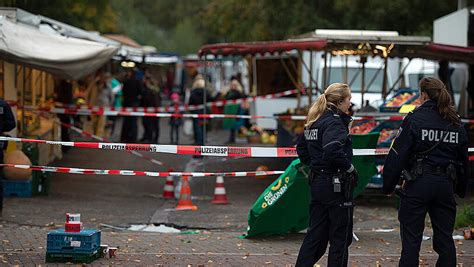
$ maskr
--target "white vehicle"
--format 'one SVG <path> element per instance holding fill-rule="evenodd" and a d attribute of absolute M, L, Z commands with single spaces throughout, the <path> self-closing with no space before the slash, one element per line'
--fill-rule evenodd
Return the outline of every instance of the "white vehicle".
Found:
<path fill-rule="evenodd" d="M 408 87 L 412 89 L 418 89 L 418 84 L 420 80 L 424 77 L 432 76 L 433 77 L 438 77 L 439 64 L 435 61 L 428 60 L 416 58 L 409 61 L 408 59 L 404 59 L 403 63 L 406 68 L 404 73 L 405 85 L 401 84 L 401 87 Z M 451 80 L 452 87 L 454 95 L 454 99 L 455 105 L 461 113 L 465 107 L 466 104 L 461 101 L 462 98 L 461 95 L 463 91 L 465 95 L 468 79 L 468 66 L 463 63 L 450 63 L 448 68 L 452 69 Z M 465 102 L 468 97 L 464 96 Z"/>

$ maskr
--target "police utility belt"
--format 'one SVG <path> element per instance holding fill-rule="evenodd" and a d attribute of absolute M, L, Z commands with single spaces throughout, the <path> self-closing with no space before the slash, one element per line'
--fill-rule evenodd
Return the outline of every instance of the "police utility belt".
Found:
<path fill-rule="evenodd" d="M 440 144 L 442 139 L 440 138 L 438 142 L 428 149 L 424 151 L 420 152 L 415 155 L 414 163 L 409 171 L 403 169 L 402 172 L 403 178 L 407 181 L 412 181 L 417 179 L 425 174 L 440 175 L 446 175 L 452 180 L 456 183 L 457 182 L 458 174 L 459 173 L 463 172 L 462 163 L 454 161 L 450 161 L 447 166 L 436 166 L 430 165 L 424 162 L 424 159 Z"/>
<path fill-rule="evenodd" d="M 343 193 L 346 201 L 352 200 L 353 190 L 354 192 L 354 187 L 357 181 L 354 181 L 355 178 L 353 174 L 338 170 L 321 170 L 317 172 L 311 171 L 309 178 L 309 182 L 310 186 L 315 179 L 324 179 L 331 180 L 333 187 L 333 192 L 338 193 Z M 324 173 L 327 175 L 325 178 L 317 177 Z"/>

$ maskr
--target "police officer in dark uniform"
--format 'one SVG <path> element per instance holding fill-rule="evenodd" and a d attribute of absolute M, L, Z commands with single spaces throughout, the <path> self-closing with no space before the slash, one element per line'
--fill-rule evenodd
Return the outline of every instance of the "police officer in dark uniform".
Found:
<path fill-rule="evenodd" d="M 13 130 L 16 126 L 16 121 L 11 109 L 9 105 L 6 101 L 0 99 L 0 135 L 2 135 L 6 132 Z M 3 176 L 3 170 L 2 172 L 3 167 L 0 167 L 0 215 L 2 214 L 3 206 L 3 180 L 2 182 Z M 0 142 L 0 163 L 3 163 L 3 153 L 6 148 L 7 142 Z"/>
<path fill-rule="evenodd" d="M 452 104 L 452 100 L 443 83 L 438 78 L 426 77 L 419 82 L 422 105 L 407 115 L 402 124 L 391 148 L 384 165 L 384 176 L 383 192 L 390 195 L 395 189 L 402 175 L 402 186 L 394 192 L 400 196 L 399 216 L 402 246 L 402 251 L 399 266 L 419 266 L 419 253 L 424 227 L 426 212 L 430 217 L 433 229 L 433 247 L 439 256 L 436 266 L 456 266 L 456 251 L 452 237 L 456 211 L 456 205 L 454 193 L 464 198 L 469 175 L 468 149 L 469 141 L 465 130 L 461 125 L 461 121 Z"/>
<path fill-rule="evenodd" d="M 349 135 L 348 128 L 352 118 L 346 114 L 351 104 L 350 100 L 351 94 L 349 86 L 341 83 L 334 83 L 329 86 L 310 108 L 304 133 L 299 139 L 297 145 L 297 152 L 301 162 L 310 166 L 309 182 L 311 191 L 310 214 L 310 224 L 305 238 L 299 252 L 296 266 L 313 266 L 325 253 L 328 243 L 330 244 L 328 260 L 328 266 L 347 266 L 348 260 L 348 248 L 352 241 L 353 217 L 352 192 L 351 188 L 357 180 L 357 173 L 351 162 L 352 158 L 352 143 Z"/>

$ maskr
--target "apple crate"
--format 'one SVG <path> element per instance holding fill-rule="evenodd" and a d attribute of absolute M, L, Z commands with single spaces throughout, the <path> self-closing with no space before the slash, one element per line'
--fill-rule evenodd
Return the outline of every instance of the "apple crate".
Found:
<path fill-rule="evenodd" d="M 416 90 L 408 89 L 401 89 L 397 91 L 397 92 L 391 99 L 384 101 L 384 102 L 380 107 L 380 112 L 398 112 L 402 105 L 408 104 L 414 101 L 418 98 L 418 93 Z M 396 105 L 391 106 L 390 103 L 394 102 L 392 101 L 398 101 L 396 100 L 402 98 L 405 97 L 405 99 Z M 409 98 L 407 94 L 411 95 L 409 96 Z"/>
<path fill-rule="evenodd" d="M 393 139 L 396 135 L 396 133 L 401 125 L 402 121 L 386 121 L 381 123 L 371 131 L 373 132 L 377 132 L 381 133 L 385 131 L 393 131 L 386 140 L 380 140 L 384 137 L 381 134 L 379 137 L 379 141 L 378 139 L 377 147 L 390 147 L 391 144 Z"/>
<path fill-rule="evenodd" d="M 101 238 L 101 231 L 94 229 L 86 229 L 79 232 L 67 232 L 63 229 L 60 229 L 49 232 L 47 235 L 47 253 L 83 253 L 88 254 L 92 253 L 96 251 L 100 248 Z"/>

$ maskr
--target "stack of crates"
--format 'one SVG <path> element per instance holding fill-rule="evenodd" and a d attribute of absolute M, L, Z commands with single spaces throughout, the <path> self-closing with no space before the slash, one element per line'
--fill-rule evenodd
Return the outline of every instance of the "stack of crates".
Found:
<path fill-rule="evenodd" d="M 52 231 L 47 234 L 47 241 L 46 262 L 64 262 L 85 263 L 87 264 L 102 256 L 100 251 L 101 237 L 101 231 L 94 229 L 82 229 L 82 224 L 77 220 L 81 216 L 78 214 L 67 214 L 66 229 L 60 229 Z"/>

